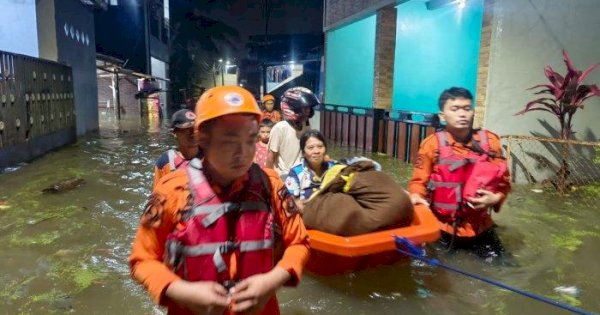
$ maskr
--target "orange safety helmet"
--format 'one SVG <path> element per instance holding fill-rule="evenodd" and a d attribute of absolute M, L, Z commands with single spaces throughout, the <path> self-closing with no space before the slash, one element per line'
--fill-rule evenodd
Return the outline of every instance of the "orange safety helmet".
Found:
<path fill-rule="evenodd" d="M 272 95 L 268 94 L 267 94 L 263 96 L 262 101 L 263 103 L 269 101 L 275 101 L 275 99 Z"/>
<path fill-rule="evenodd" d="M 195 112 L 196 116 L 195 127 L 197 128 L 203 123 L 209 120 L 222 116 L 232 114 L 254 114 L 258 121 L 262 114 L 260 109 L 253 95 L 247 90 L 241 87 L 235 86 L 220 86 L 209 89 L 201 95 L 196 105 Z"/>

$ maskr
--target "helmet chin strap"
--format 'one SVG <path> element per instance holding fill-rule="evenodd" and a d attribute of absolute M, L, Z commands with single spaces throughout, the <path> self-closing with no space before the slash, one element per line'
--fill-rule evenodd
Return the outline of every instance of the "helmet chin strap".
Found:
<path fill-rule="evenodd" d="M 289 124 L 295 129 L 299 131 L 302 130 L 305 124 L 305 121 L 288 121 Z"/>

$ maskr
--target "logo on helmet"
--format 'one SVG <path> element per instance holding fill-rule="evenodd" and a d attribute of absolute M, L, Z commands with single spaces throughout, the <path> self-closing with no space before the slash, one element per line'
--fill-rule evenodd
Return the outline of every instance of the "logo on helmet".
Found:
<path fill-rule="evenodd" d="M 240 94 L 232 92 L 225 95 L 224 100 L 228 105 L 233 106 L 240 106 L 242 105 L 244 100 L 242 96 Z"/>
<path fill-rule="evenodd" d="M 295 87 L 291 88 L 284 92 L 284 96 L 287 97 L 297 100 L 299 100 L 302 98 L 303 94 L 312 94 L 312 91 L 307 88 L 298 86 L 299 87 Z"/>
<path fill-rule="evenodd" d="M 284 95 L 286 97 L 291 98 L 296 100 L 300 100 L 302 96 L 300 93 L 300 91 L 286 91 Z"/>
<path fill-rule="evenodd" d="M 193 112 L 189 111 L 185 113 L 186 118 L 190 120 L 195 120 L 196 116 Z"/>

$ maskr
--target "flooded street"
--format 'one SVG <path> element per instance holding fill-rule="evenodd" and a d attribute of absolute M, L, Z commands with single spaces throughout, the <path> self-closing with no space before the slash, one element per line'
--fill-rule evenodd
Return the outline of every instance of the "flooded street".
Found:
<path fill-rule="evenodd" d="M 39 159 L 0 174 L 0 307 L 0 314 L 160 314 L 142 289 L 130 279 L 126 261 L 142 209 L 152 183 L 154 160 L 174 142 L 167 130 L 156 125 L 123 122 L 118 128 L 112 122 L 102 121 L 100 134 L 82 138 L 75 144 L 50 153 Z M 560 198 L 551 192 L 534 193 L 528 186 L 516 186 L 501 213 L 495 216 L 500 237 L 511 257 L 501 263 L 488 263 L 466 252 L 448 253 L 429 247 L 427 253 L 444 263 L 531 292 L 559 300 L 595 313 L 600 313 L 600 227 L 596 204 L 579 202 L 576 195 Z M 336 277 L 318 277 L 307 274 L 297 289 L 284 289 L 278 294 L 283 314 L 569 314 L 560 309 L 442 269 L 407 260 L 394 265 Z M 372 156 L 401 183 L 406 184 L 411 168 L 383 156 Z M 43 194 L 42 190 L 55 183 L 68 178 L 81 178 L 86 182 L 73 190 L 58 194 Z M 579 296 L 559 294 L 553 290 L 559 286 L 575 286 L 581 291 Z M 330 153 L 334 159 L 353 154 L 341 148 L 333 148 Z"/>

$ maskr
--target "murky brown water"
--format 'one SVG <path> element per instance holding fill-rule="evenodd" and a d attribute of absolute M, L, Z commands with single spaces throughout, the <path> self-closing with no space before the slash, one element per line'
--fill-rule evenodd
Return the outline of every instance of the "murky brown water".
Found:
<path fill-rule="evenodd" d="M 153 161 L 173 142 L 168 132 L 154 124 L 141 126 L 138 122 L 123 122 L 119 128 L 104 120 L 100 135 L 83 138 L 76 144 L 51 153 L 27 165 L 0 175 L 0 205 L 0 314 L 159 314 L 140 287 L 130 280 L 126 260 L 143 204 L 151 186 Z M 514 256 L 507 264 L 490 264 L 466 252 L 447 254 L 429 247 L 428 253 L 445 263 L 535 293 L 557 299 L 600 314 L 600 303 L 597 297 L 600 293 L 600 222 L 596 207 L 588 202 L 581 204 L 575 196 L 561 199 L 549 192 L 533 193 L 530 187 L 516 187 L 502 212 L 496 216 L 499 234 L 506 248 Z M 567 314 L 559 309 L 460 275 L 407 260 L 398 264 L 352 274 L 332 277 L 318 277 L 307 274 L 298 288 L 281 290 L 279 296 L 283 313 L 294 314 Z M 40 191 L 55 182 L 70 177 L 81 177 L 87 182 L 73 191 L 55 195 L 44 195 Z M 410 168 L 382 156 L 374 156 L 399 181 L 405 183 L 410 173 Z M 581 291 L 580 298 L 559 295 L 552 289 L 561 286 L 578 286 Z M 331 153 L 334 158 L 352 154 L 343 149 L 334 148 Z"/>

